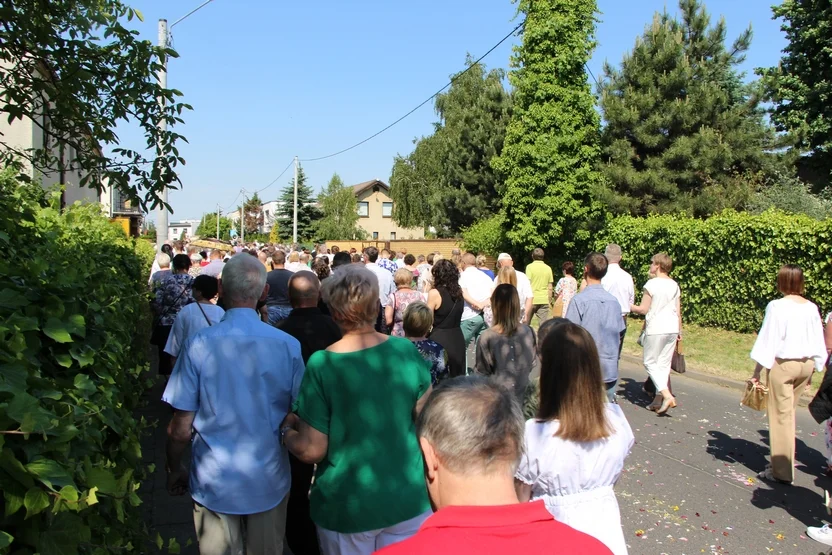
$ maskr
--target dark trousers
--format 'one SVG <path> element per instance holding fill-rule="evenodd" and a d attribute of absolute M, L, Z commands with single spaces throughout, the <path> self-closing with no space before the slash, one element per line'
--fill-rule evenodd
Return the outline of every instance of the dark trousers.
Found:
<path fill-rule="evenodd" d="M 291 473 L 291 483 L 286 522 L 286 541 L 293 555 L 320 555 L 316 527 L 310 516 L 309 492 L 314 472 L 314 465 L 304 463 L 289 453 Z"/>
<path fill-rule="evenodd" d="M 173 367 L 173 357 L 164 351 L 167 341 L 173 326 L 160 325 L 156 324 L 151 339 L 151 343 L 157 346 L 158 358 L 159 362 L 158 367 L 158 374 L 168 376 L 172 373 Z"/>

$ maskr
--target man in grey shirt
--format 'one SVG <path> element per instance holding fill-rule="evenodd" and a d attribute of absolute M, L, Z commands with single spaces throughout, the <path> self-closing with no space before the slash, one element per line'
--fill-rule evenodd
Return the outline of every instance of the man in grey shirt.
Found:
<path fill-rule="evenodd" d="M 619 376 L 618 357 L 620 334 L 625 327 L 621 314 L 620 304 L 616 298 L 604 289 L 601 282 L 608 270 L 608 260 L 602 253 L 592 252 L 585 259 L 584 277 L 587 283 L 586 288 L 575 296 L 570 303 L 565 317 L 572 322 L 582 326 L 589 332 L 595 342 L 598 352 L 605 386 L 610 402 L 615 402 L 615 389 Z"/>

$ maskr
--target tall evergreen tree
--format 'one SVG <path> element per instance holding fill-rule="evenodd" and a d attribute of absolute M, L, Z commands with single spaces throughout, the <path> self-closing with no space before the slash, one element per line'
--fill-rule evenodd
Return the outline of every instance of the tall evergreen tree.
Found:
<path fill-rule="evenodd" d="M 595 107 L 585 68 L 596 43 L 594 39 L 596 4 L 594 0 L 519 0 L 519 11 L 526 16 L 522 43 L 514 52 L 510 80 L 515 89 L 513 113 L 506 135 L 502 154 L 494 160 L 494 167 L 506 178 L 503 205 L 507 238 L 517 250 L 541 246 L 553 248 L 548 254 L 556 256 L 569 251 L 589 238 L 589 228 L 598 207 L 592 203 L 591 190 L 601 178 L 598 171 L 600 119 Z"/>
<path fill-rule="evenodd" d="M 772 7 L 775 17 L 785 20 L 781 27 L 789 42 L 777 67 L 756 70 L 762 76 L 771 98 L 775 104 L 771 117 L 778 130 L 793 133 L 798 148 L 810 152 L 813 164 L 825 177 L 824 182 L 829 184 L 832 177 L 832 46 L 832 3 L 827 0 L 785 0 L 781 5 Z"/>
<path fill-rule="evenodd" d="M 442 234 L 453 235 L 477 221 L 493 214 L 499 210 L 502 187 L 491 165 L 491 159 L 502 151 L 505 132 L 511 113 L 511 96 L 502 83 L 505 76 L 502 70 L 487 71 L 484 65 L 474 63 L 469 54 L 466 62 L 468 69 L 452 77 L 453 82 L 448 92 L 436 96 L 435 109 L 440 119 L 435 125 L 435 131 L 432 135 L 419 139 L 413 152 L 407 157 L 396 156 L 390 182 L 394 205 L 394 220 L 401 225 L 409 227 L 435 226 Z"/>
<path fill-rule="evenodd" d="M 315 238 L 315 223 L 320 217 L 320 211 L 315 205 L 315 199 L 312 187 L 306 184 L 307 179 L 303 170 L 302 166 L 298 166 L 298 221 L 297 232 L 299 241 L 307 241 Z M 280 237 L 287 241 L 291 241 L 293 234 L 294 204 L 294 180 L 292 179 L 282 191 L 278 200 L 279 204 L 277 212 Z"/>
<path fill-rule="evenodd" d="M 364 239 L 366 232 L 357 225 L 359 217 L 356 208 L 356 198 L 351 188 L 345 186 L 339 175 L 335 172 L 324 191 L 318 195 L 318 203 L 321 213 L 321 217 L 316 224 L 316 235 L 318 239 L 328 240 Z"/>
<path fill-rule="evenodd" d="M 667 13 L 658 13 L 618 68 L 605 64 L 604 77 L 599 86 L 600 102 L 606 124 L 602 136 L 605 186 L 598 195 L 614 212 L 638 214 L 683 211 L 703 216 L 726 207 L 743 207 L 754 191 L 755 180 L 747 176 L 769 170 L 775 158 L 766 151 L 773 146 L 774 135 L 764 121 L 758 84 L 744 85 L 737 67 L 744 59 L 752 38 L 751 28 L 743 31 L 730 47 L 726 48 L 726 24 L 723 18 L 712 26 L 710 16 L 700 0 L 680 0 L 681 21 Z"/>

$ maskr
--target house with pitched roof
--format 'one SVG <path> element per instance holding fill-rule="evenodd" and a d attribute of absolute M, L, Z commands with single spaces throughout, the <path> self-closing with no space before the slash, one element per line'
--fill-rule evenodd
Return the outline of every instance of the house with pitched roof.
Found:
<path fill-rule="evenodd" d="M 424 239 L 424 228 L 404 228 L 395 223 L 392 218 L 394 202 L 390 195 L 390 186 L 376 178 L 353 186 L 353 191 L 356 199 L 359 218 L 358 225 L 366 231 L 369 238 L 376 240 L 387 241 L 407 239 Z"/>

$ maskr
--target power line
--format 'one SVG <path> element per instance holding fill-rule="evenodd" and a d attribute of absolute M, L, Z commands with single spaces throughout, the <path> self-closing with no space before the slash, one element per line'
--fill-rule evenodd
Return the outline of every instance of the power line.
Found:
<path fill-rule="evenodd" d="M 292 165 L 295 159 L 291 159 L 289 163 L 279 175 L 266 186 L 260 189 L 253 192 L 255 194 L 259 193 L 270 187 L 280 179 Z"/>
<path fill-rule="evenodd" d="M 234 205 L 237 199 L 242 193 L 242 188 L 238 193 L 237 195 L 231 203 L 225 207 L 221 208 L 221 211 L 224 212 L 226 211 Z"/>
<path fill-rule="evenodd" d="M 484 54 L 473 63 L 450 79 L 448 83 L 414 108 L 384 128 L 363 140 L 353 145 L 341 150 L 328 155 L 320 157 L 298 160 L 302 162 L 312 162 L 326 159 L 334 157 L 349 151 L 362 145 L 378 136 L 396 125 L 425 105 L 453 84 L 458 79 L 466 73 L 517 32 L 525 23 L 525 21 L 517 25 L 517 26 Z"/>
<path fill-rule="evenodd" d="M 589 74 L 592 78 L 596 85 L 597 88 L 598 86 L 598 82 L 595 77 L 592 71 L 586 63 L 585 62 L 585 67 Z"/>

